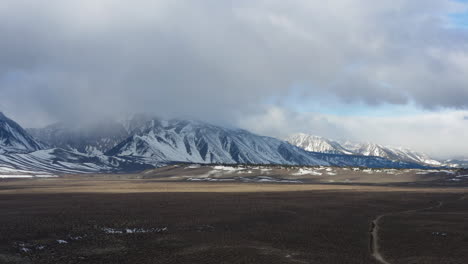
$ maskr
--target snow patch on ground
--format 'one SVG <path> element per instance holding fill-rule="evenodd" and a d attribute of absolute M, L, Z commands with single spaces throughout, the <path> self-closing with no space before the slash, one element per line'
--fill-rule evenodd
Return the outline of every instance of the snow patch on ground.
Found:
<path fill-rule="evenodd" d="M 201 165 L 199 164 L 194 164 L 190 165 L 184 168 L 185 169 L 196 169 L 201 168 Z"/>
<path fill-rule="evenodd" d="M 302 181 L 296 180 L 278 179 L 266 176 L 258 176 L 260 177 L 248 178 L 241 178 L 239 179 L 243 182 L 250 182 L 267 183 L 302 183 Z"/>
<path fill-rule="evenodd" d="M 43 174 L 41 175 L 34 175 L 34 177 L 39 178 L 56 178 L 60 176 L 55 175 L 49 175 Z"/>
<path fill-rule="evenodd" d="M 16 178 L 33 178 L 33 175 L 0 175 L 0 179 Z"/>
<path fill-rule="evenodd" d="M 26 247 L 21 247 L 20 250 L 21 251 L 25 253 L 32 251 L 28 248 Z"/>
<path fill-rule="evenodd" d="M 461 179 L 455 178 L 450 178 L 452 179 L 448 179 L 448 181 L 452 181 L 457 182 L 461 181 Z"/>
<path fill-rule="evenodd" d="M 246 177 L 224 178 L 212 178 L 208 177 L 198 178 L 199 177 L 195 178 L 192 177 L 187 179 L 187 181 L 200 182 L 231 182 L 236 181 L 254 183 L 268 183 L 266 182 L 273 183 L 302 183 L 302 181 L 297 180 L 279 179 L 271 177 L 265 176 L 258 176 L 256 177 Z"/>
<path fill-rule="evenodd" d="M 235 179 L 229 178 L 218 179 L 214 178 L 209 178 L 206 177 L 202 178 L 188 178 L 187 181 L 191 181 L 208 182 L 224 182 L 235 181 Z"/>
<path fill-rule="evenodd" d="M 432 232 L 431 234 L 434 236 L 443 236 L 444 237 L 448 235 L 447 233 L 443 232 Z"/>
<path fill-rule="evenodd" d="M 468 175 L 459 175 L 457 176 L 456 176 L 453 178 L 448 179 L 448 181 L 461 182 L 459 181 L 465 180 L 461 178 L 467 178 L 468 176 Z"/>
<path fill-rule="evenodd" d="M 214 166 L 213 168 L 214 170 L 229 171 L 231 172 L 236 171 L 242 170 L 245 168 L 241 167 L 237 167 L 225 166 Z"/>
<path fill-rule="evenodd" d="M 454 174 L 457 172 L 450 170 L 421 170 L 417 172 L 416 173 L 416 174 L 425 175 L 432 173 L 443 173 L 450 174 Z"/>
<path fill-rule="evenodd" d="M 16 175 L 0 175 L 0 179 L 22 179 L 39 178 L 55 178 L 59 176 L 55 175 L 48 175 L 44 174 L 38 175 L 18 175 L 14 174 Z"/>
<path fill-rule="evenodd" d="M 147 229 L 143 228 L 126 228 L 120 229 L 104 227 L 104 228 L 100 229 L 103 231 L 107 234 L 126 234 L 145 233 L 158 233 L 167 232 L 168 230 L 168 228 L 167 227 L 159 228 L 151 228 Z"/>
<path fill-rule="evenodd" d="M 308 169 L 300 168 L 298 171 L 298 172 L 291 174 L 296 176 L 309 175 L 318 175 L 316 176 L 322 175 L 322 173 L 317 171 L 313 169 Z"/>

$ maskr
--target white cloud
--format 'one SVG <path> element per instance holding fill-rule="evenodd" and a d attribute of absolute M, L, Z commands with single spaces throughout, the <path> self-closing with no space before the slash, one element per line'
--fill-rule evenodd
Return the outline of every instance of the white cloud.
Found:
<path fill-rule="evenodd" d="M 435 157 L 446 158 L 457 156 L 467 156 L 468 126 L 466 119 L 468 111 L 456 111 L 430 112 L 403 116 L 385 117 L 353 116 L 326 115 L 318 113 L 302 113 L 292 112 L 282 108 L 272 106 L 264 109 L 264 111 L 241 120 L 239 126 L 249 128 L 258 133 L 283 138 L 289 134 L 301 132 L 327 137 L 333 139 L 348 139 L 357 141 L 378 143 L 384 145 L 408 147 L 418 151 L 425 152 Z"/>

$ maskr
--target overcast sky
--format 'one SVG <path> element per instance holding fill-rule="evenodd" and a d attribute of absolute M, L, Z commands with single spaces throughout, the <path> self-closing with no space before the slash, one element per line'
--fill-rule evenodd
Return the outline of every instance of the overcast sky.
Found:
<path fill-rule="evenodd" d="M 242 0 L 230 1 L 208 0 L 134 0 L 130 1 L 98 0 L 2 0 L 0 4 L 0 110 L 27 127 L 35 127 L 61 120 L 82 120 L 140 112 L 151 112 L 163 116 L 186 116 L 214 122 L 240 126 L 264 134 L 281 137 L 294 132 L 304 132 L 337 138 L 343 138 L 406 146 L 438 156 L 468 155 L 468 18 L 467 1 L 435 0 L 332 0 L 325 1 L 303 0 Z"/>

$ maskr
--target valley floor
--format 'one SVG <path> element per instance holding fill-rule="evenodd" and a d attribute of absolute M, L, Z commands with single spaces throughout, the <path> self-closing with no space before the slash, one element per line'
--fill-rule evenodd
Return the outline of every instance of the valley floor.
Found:
<path fill-rule="evenodd" d="M 350 263 L 468 263 L 468 231 L 466 223 L 468 216 L 468 188 L 349 185 L 248 183 L 226 182 L 166 182 L 151 178 L 147 179 L 122 175 L 105 176 L 98 175 L 53 178 L 0 180 L 0 263 L 201 263 L 205 264 L 234 263 Z M 378 251 L 384 262 L 376 260 L 373 238 L 377 238 Z M 376 235 L 372 224 L 380 216 Z"/>

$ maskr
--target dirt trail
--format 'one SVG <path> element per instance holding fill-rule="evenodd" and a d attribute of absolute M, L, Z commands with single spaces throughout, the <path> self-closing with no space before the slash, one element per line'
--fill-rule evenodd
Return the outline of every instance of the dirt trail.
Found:
<path fill-rule="evenodd" d="M 438 205 L 423 208 L 392 213 L 390 213 L 382 214 L 378 216 L 371 222 L 370 236 L 370 248 L 371 254 L 379 263 L 384 264 L 392 264 L 386 260 L 385 259 L 380 250 L 378 233 L 380 220 L 385 217 L 395 215 L 406 214 L 413 213 L 426 210 L 436 209 L 442 207 L 444 203 L 442 201 L 438 201 Z"/>

